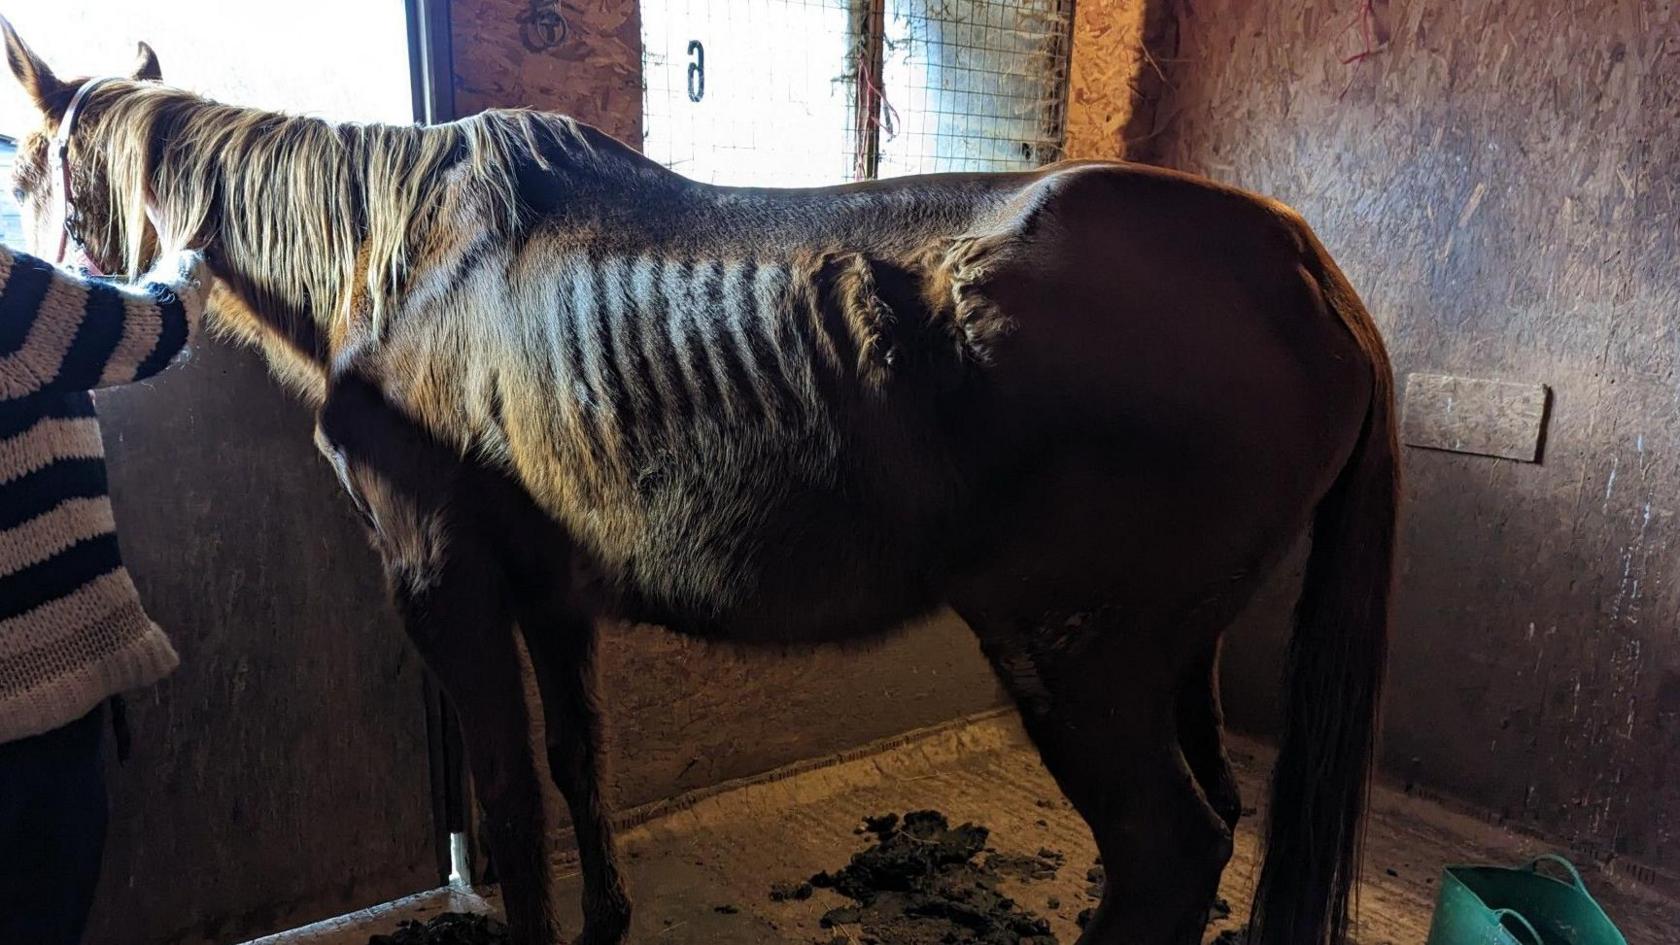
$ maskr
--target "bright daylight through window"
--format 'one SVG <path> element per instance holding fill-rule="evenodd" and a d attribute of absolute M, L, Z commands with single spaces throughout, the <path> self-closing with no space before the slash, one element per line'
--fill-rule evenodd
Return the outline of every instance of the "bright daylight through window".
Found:
<path fill-rule="evenodd" d="M 255 106 L 333 119 L 406 123 L 413 119 L 405 4 L 400 0 L 289 0 L 285 3 L 254 3 L 214 0 L 56 0 L 46 3 L 11 3 L 0 11 L 62 76 L 124 74 L 135 62 L 137 41 L 145 41 L 157 51 L 166 82 L 232 104 Z M 12 81 L 0 82 L 0 174 L 9 176 L 14 141 L 36 125 L 38 114 Z M 0 199 L 0 242 L 16 243 L 20 229 L 9 185 Z M 326 20 L 336 24 L 332 30 L 318 28 Z"/>

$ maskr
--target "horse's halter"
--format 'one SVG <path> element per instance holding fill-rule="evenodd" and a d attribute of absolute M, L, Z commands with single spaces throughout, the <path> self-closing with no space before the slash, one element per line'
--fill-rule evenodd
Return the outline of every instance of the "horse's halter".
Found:
<path fill-rule="evenodd" d="M 81 236 L 74 228 L 73 186 L 69 155 L 70 138 L 82 105 L 93 90 L 106 83 L 119 80 L 115 76 L 88 80 L 75 93 L 59 124 L 57 131 L 49 147 L 50 174 L 57 179 L 57 189 L 54 202 L 59 232 L 58 248 L 52 262 L 56 265 L 64 264 L 72 241 L 82 258 L 77 262 L 95 275 L 104 275 Z"/>

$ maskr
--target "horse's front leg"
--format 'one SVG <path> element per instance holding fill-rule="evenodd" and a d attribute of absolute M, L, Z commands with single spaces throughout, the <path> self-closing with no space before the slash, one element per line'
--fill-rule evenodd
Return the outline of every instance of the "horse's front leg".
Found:
<path fill-rule="evenodd" d="M 517 595 L 517 612 L 544 707 L 547 759 L 550 775 L 568 804 L 574 828 L 584 882 L 583 901 L 584 926 L 579 945 L 618 945 L 627 937 L 631 907 L 616 858 L 611 827 L 600 792 L 600 715 L 595 696 L 594 658 L 596 638 L 594 623 L 585 615 L 563 606 L 545 605 L 538 596 Z"/>
<path fill-rule="evenodd" d="M 351 378 L 335 385 L 323 407 L 316 438 L 362 513 L 381 557 L 408 635 L 454 705 L 460 721 L 490 851 L 499 874 L 511 941 L 517 945 L 552 945 L 557 941 L 539 781 L 531 748 L 522 672 L 515 637 L 513 600 L 507 578 L 491 549 L 481 522 L 462 509 L 472 506 L 457 493 L 464 477 L 460 458 L 386 404 L 373 386 Z"/>
<path fill-rule="evenodd" d="M 523 675 L 517 654 L 507 596 L 487 559 L 477 558 L 473 551 L 454 546 L 433 580 L 421 585 L 402 586 L 402 574 L 394 575 L 397 601 L 407 632 L 454 705 L 460 721 L 476 793 L 481 803 L 484 829 L 502 893 L 511 942 L 521 945 L 552 945 L 560 940 L 551 905 L 552 889 L 539 777 L 528 737 L 530 727 L 524 697 Z"/>

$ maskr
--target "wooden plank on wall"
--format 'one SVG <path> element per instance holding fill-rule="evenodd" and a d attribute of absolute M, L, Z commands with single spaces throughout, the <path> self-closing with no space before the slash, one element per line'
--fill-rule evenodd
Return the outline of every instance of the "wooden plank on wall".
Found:
<path fill-rule="evenodd" d="M 1547 391 L 1544 385 L 1515 383 L 1438 374 L 1412 373 L 1407 378 L 1401 436 L 1405 445 L 1533 462 L 1538 460 L 1543 436 Z"/>
<path fill-rule="evenodd" d="M 1071 159 L 1121 159 L 1153 162 L 1158 143 L 1157 110 L 1166 88 L 1166 71 L 1162 63 L 1171 64 L 1176 54 L 1178 21 L 1169 0 L 1082 0 L 1074 5 L 1064 157 Z"/>

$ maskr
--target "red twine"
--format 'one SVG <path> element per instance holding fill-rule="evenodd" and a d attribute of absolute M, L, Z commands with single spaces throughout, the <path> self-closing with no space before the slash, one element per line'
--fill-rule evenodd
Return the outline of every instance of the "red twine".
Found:
<path fill-rule="evenodd" d="M 866 122 L 870 126 L 884 131 L 889 138 L 896 134 L 896 128 L 899 117 L 893 105 L 888 101 L 882 88 L 874 81 L 865 50 L 860 47 L 857 58 L 857 71 L 858 81 L 863 92 L 860 103 L 864 109 Z"/>
<path fill-rule="evenodd" d="M 1372 25 L 1375 17 L 1374 0 L 1366 0 L 1360 11 L 1358 22 L 1360 29 L 1364 48 L 1359 52 L 1342 60 L 1340 64 L 1347 65 L 1361 63 L 1378 51 L 1374 44 Z"/>
<path fill-rule="evenodd" d="M 1374 0 L 1365 0 L 1360 10 L 1357 22 L 1360 29 L 1363 48 L 1358 52 L 1342 60 L 1341 64 L 1345 66 L 1354 66 L 1342 91 L 1338 96 L 1338 100 L 1344 97 L 1350 89 L 1360 65 L 1380 51 L 1375 42 L 1373 26 L 1375 19 Z M 1354 24 L 1350 24 L 1341 32 L 1343 36 Z"/>

